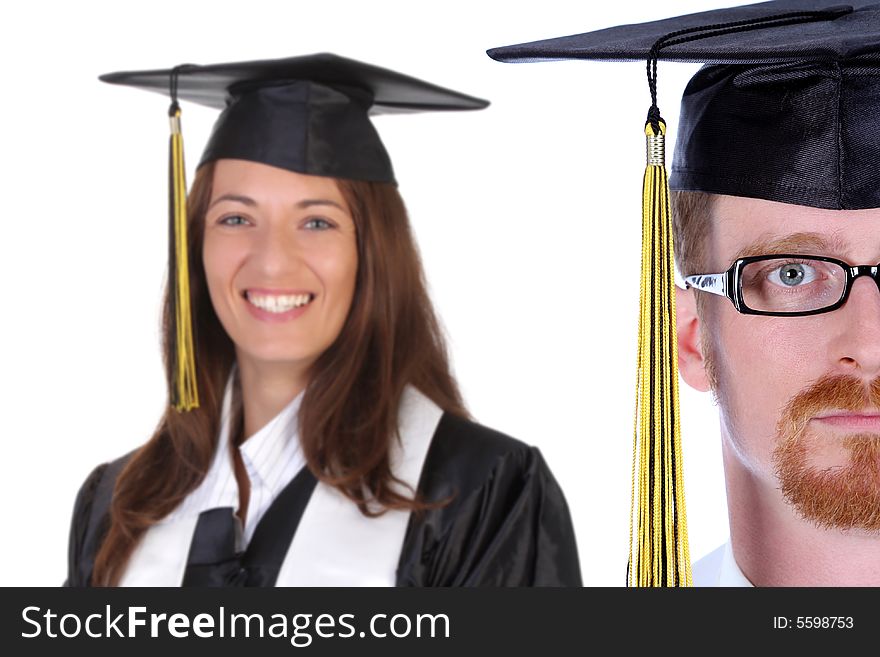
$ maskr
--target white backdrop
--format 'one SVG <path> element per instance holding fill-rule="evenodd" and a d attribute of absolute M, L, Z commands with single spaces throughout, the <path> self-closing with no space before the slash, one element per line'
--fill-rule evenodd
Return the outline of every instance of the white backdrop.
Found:
<path fill-rule="evenodd" d="M 485 112 L 378 117 L 376 124 L 392 157 L 420 246 L 434 301 L 449 333 L 456 373 L 477 420 L 540 447 L 566 494 L 576 527 L 585 585 L 622 585 L 626 567 L 640 237 L 640 190 L 644 161 L 643 123 L 649 100 L 643 63 L 560 62 L 511 65 L 494 62 L 484 54 L 487 48 L 721 7 L 717 0 L 681 0 L 673 4 L 449 0 L 433 4 L 387 0 L 106 2 L 6 3 L 0 13 L 4 98 L 0 111 L 4 223 L 0 263 L 7 296 L 0 326 L 3 374 L 0 400 L 5 518 L 0 554 L 2 585 L 55 585 L 65 578 L 68 527 L 75 492 L 94 465 L 127 452 L 150 437 L 163 409 L 165 390 L 160 360 L 158 322 L 166 262 L 167 98 L 103 84 L 96 77 L 108 71 L 279 57 L 327 51 L 380 65 L 493 101 Z M 727 520 L 716 411 L 710 397 L 681 386 L 686 486 L 692 555 L 695 561 L 727 538 Z M 697 65 L 660 63 L 659 106 L 674 132 L 680 94 Z M 190 181 L 216 112 L 184 103 L 183 121 Z"/>

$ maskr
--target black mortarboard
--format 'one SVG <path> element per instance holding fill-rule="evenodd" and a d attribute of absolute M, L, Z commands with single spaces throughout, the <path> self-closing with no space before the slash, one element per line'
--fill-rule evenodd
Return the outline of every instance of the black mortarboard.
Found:
<path fill-rule="evenodd" d="M 804 23 L 785 18 L 758 29 L 731 28 L 729 32 L 689 41 L 664 45 L 656 52 L 656 59 L 707 63 L 692 79 L 684 93 L 670 178 L 670 189 L 737 195 L 823 208 L 856 209 L 880 207 L 880 114 L 875 110 L 880 102 L 880 3 L 852 2 L 843 5 L 812 0 L 783 0 L 686 15 L 681 17 L 492 49 L 487 54 L 503 63 L 571 59 L 623 61 L 650 59 L 652 46 L 662 37 L 686 29 L 751 20 L 795 12 L 825 11 L 828 18 Z"/>
<path fill-rule="evenodd" d="M 326 53 L 281 59 L 206 65 L 185 65 L 172 69 L 111 73 L 100 76 L 101 81 L 135 87 L 170 95 L 175 77 L 177 98 L 222 110 L 199 164 L 222 158 L 251 160 L 306 174 L 381 182 L 394 182 L 391 162 L 368 115 L 436 110 L 465 110 L 486 108 L 487 101 L 450 90 L 380 67 Z"/>
<path fill-rule="evenodd" d="M 170 299 L 175 340 L 171 348 L 169 399 L 178 412 L 199 407 L 190 310 L 186 223 L 186 188 L 178 98 L 222 110 L 198 166 L 222 158 L 249 160 L 305 174 L 386 183 L 395 182 L 391 161 L 368 115 L 436 110 L 466 110 L 486 108 L 489 102 L 372 65 L 326 53 L 291 58 L 208 65 L 183 65 L 170 69 L 111 73 L 100 76 L 102 81 L 145 89 L 171 96 L 171 127 L 169 179 L 169 284 L 174 286 Z"/>
<path fill-rule="evenodd" d="M 636 414 L 634 445 L 631 544 L 627 582 L 633 586 L 691 585 L 691 575 L 683 488 L 679 418 L 673 251 L 668 189 L 735 195 L 822 208 L 851 209 L 880 208 L 880 3 L 853 2 L 843 5 L 811 0 L 780 0 L 492 49 L 487 54 L 501 62 L 526 62 L 568 59 L 619 61 L 646 60 L 651 103 L 645 127 L 648 159 L 643 186 L 643 233 Z M 668 182 L 664 161 L 666 127 L 657 108 L 657 60 L 706 63 L 692 79 L 684 92 L 672 171 Z"/>

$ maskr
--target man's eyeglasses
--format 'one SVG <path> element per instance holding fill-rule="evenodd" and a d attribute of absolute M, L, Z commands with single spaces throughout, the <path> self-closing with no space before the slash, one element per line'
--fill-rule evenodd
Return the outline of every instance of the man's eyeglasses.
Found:
<path fill-rule="evenodd" d="M 817 314 L 835 310 L 846 302 L 855 279 L 861 276 L 871 276 L 880 290 L 880 265 L 853 266 L 836 259 L 822 256 L 781 254 L 740 258 L 724 273 L 692 275 L 684 278 L 688 287 L 729 298 L 739 312 L 744 314 L 778 316 L 800 316 Z"/>

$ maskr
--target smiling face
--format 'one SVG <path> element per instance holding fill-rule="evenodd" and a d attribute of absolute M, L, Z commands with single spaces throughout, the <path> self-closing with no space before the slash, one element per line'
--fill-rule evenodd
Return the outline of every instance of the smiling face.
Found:
<path fill-rule="evenodd" d="M 856 280 L 846 304 L 830 313 L 803 317 L 766 317 L 739 314 L 728 299 L 704 294 L 701 320 L 703 362 L 684 351 L 682 375 L 694 388 L 707 389 L 712 375 L 722 417 L 722 434 L 729 454 L 740 466 L 771 489 L 779 489 L 801 516 L 827 527 L 857 527 L 880 531 L 880 292 L 875 281 L 866 275 Z M 880 210 L 834 211 L 739 197 L 717 196 L 713 207 L 706 273 L 725 271 L 737 257 L 777 253 L 833 256 L 854 265 L 880 263 Z M 811 278 L 805 284 L 823 284 Z"/>
<path fill-rule="evenodd" d="M 215 165 L 211 199 L 205 219 L 203 261 L 211 302 L 220 321 L 235 345 L 238 361 L 284 362 L 306 370 L 336 339 L 345 323 L 354 295 L 358 265 L 356 227 L 350 211 L 334 179 L 300 174 L 263 164 L 239 160 L 218 160 Z"/>

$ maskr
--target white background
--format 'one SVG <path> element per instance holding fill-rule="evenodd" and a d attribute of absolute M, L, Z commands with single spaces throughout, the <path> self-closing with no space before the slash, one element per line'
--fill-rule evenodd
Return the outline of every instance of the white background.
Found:
<path fill-rule="evenodd" d="M 718 1 L 595 3 L 552 0 L 424 3 L 383 1 L 42 2 L 5 4 L 0 14 L 4 101 L 0 105 L 3 229 L 0 264 L 6 302 L 0 318 L 3 534 L 0 541 L 1 585 L 56 585 L 65 578 L 68 524 L 76 491 L 93 466 L 127 452 L 150 437 L 166 401 L 157 330 L 166 263 L 167 98 L 103 84 L 96 79 L 103 72 L 281 57 L 327 51 L 387 67 L 493 101 L 489 110 L 379 117 L 375 122 L 391 155 L 423 256 L 432 295 L 449 334 L 456 372 L 470 408 L 478 421 L 540 447 L 565 492 L 575 522 L 585 585 L 623 585 L 626 568 L 637 312 L 641 181 L 644 164 L 643 123 L 649 100 L 643 63 L 556 62 L 512 65 L 493 62 L 484 53 L 489 48 L 715 8 Z M 681 385 L 688 521 L 694 561 L 726 539 L 727 521 L 716 411 L 709 397 Z M 674 133 L 680 95 L 697 65 L 660 63 L 659 104 Z M 190 176 L 217 113 L 185 103 L 182 117 Z"/>

